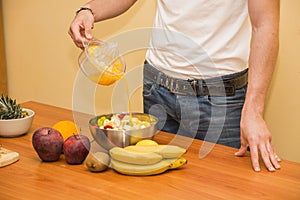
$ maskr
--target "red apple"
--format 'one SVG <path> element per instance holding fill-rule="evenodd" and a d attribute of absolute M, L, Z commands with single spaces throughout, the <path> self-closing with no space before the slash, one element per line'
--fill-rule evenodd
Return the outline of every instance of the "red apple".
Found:
<path fill-rule="evenodd" d="M 90 141 L 88 137 L 84 135 L 76 134 L 75 135 L 68 137 L 65 141 L 63 147 L 63 149 L 66 161 L 69 164 L 79 164 L 83 163 L 89 152 L 90 148 Z"/>
<path fill-rule="evenodd" d="M 61 154 L 63 147 L 64 140 L 60 132 L 50 127 L 44 127 L 35 131 L 32 137 L 32 144 L 35 150 L 42 161 L 50 162 L 57 161 L 59 158 Z"/>

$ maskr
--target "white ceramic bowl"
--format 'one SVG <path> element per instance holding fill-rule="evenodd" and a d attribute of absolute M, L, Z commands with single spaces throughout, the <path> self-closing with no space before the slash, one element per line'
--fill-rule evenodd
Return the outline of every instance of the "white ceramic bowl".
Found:
<path fill-rule="evenodd" d="M 21 108 L 24 110 L 28 112 L 29 114 L 30 115 L 23 118 L 16 119 L 0 120 L 0 136 L 3 137 L 14 137 L 22 135 L 26 133 L 30 130 L 32 123 L 33 118 L 35 114 L 34 111 L 30 110 L 31 109 Z"/>

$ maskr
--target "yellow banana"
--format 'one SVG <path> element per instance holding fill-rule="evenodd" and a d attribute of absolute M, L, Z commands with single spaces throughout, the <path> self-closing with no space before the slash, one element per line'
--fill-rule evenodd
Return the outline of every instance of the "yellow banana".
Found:
<path fill-rule="evenodd" d="M 140 141 L 135 144 L 137 146 L 156 146 L 159 144 L 155 141 L 150 139 L 144 139 Z"/>
<path fill-rule="evenodd" d="M 156 151 L 158 147 L 159 146 L 143 146 L 129 145 L 131 146 L 127 146 L 123 148 L 127 151 L 141 153 L 152 153 Z"/>
<path fill-rule="evenodd" d="M 154 152 L 160 155 L 164 158 L 177 158 L 181 157 L 185 152 L 186 154 L 186 149 L 182 148 L 178 146 L 172 145 L 159 145 L 158 149 Z"/>
<path fill-rule="evenodd" d="M 110 149 L 109 153 L 110 153 L 112 159 L 123 162 L 133 164 L 145 165 L 158 163 L 158 162 L 162 160 L 162 156 L 158 154 L 151 152 L 147 153 L 133 152 L 128 151 L 123 148 L 117 147 L 113 147 L 115 148 Z"/>
<path fill-rule="evenodd" d="M 157 163 L 149 165 L 139 165 L 126 163 L 122 162 L 112 159 L 111 161 L 111 165 L 113 169 L 122 174 L 128 175 L 143 176 L 160 174 L 168 170 L 169 169 L 174 169 L 182 166 L 187 163 L 186 159 L 182 158 L 178 158 L 180 159 L 164 159 Z"/>
<path fill-rule="evenodd" d="M 183 148 L 178 146 L 172 145 L 166 145 L 140 146 L 133 145 L 125 147 L 124 148 L 124 149 L 131 152 L 148 153 L 156 153 L 160 155 L 164 158 L 177 158 L 181 157 L 185 152 L 186 154 L 186 149 Z"/>
<path fill-rule="evenodd" d="M 187 164 L 187 160 L 185 158 L 181 157 L 175 160 L 175 161 L 171 163 L 170 168 L 171 169 L 175 169 L 180 167 L 186 164 Z"/>

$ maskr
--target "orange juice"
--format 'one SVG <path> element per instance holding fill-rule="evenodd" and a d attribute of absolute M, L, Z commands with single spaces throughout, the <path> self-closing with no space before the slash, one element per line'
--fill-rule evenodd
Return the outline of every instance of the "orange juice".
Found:
<path fill-rule="evenodd" d="M 116 43 L 110 42 L 106 42 L 100 41 L 96 39 L 92 39 L 85 47 L 85 50 L 80 54 L 79 59 L 80 68 L 89 79 L 98 84 L 107 86 L 114 83 L 122 78 L 126 68 L 125 60 L 124 62 L 123 58 L 119 54 L 118 48 Z"/>
<path fill-rule="evenodd" d="M 93 81 L 94 82 L 99 83 L 97 84 L 102 85 L 107 86 L 112 84 L 121 79 L 122 79 L 123 75 L 117 75 L 111 74 L 111 72 L 106 71 L 104 72 L 100 75 L 94 75 L 89 77 L 89 79 Z"/>
<path fill-rule="evenodd" d="M 132 111 L 131 107 L 130 96 L 129 92 L 128 83 L 126 79 L 124 77 L 123 80 L 125 84 L 126 91 L 128 100 L 128 108 L 130 117 L 130 121 L 132 118 Z"/>
<path fill-rule="evenodd" d="M 122 73 L 123 66 L 118 59 L 112 66 L 112 69 L 107 68 L 105 71 L 98 75 L 95 75 L 89 76 L 89 79 L 93 81 L 94 82 L 98 83 L 99 85 L 103 85 L 107 86 L 110 85 L 123 78 L 123 71 Z"/>

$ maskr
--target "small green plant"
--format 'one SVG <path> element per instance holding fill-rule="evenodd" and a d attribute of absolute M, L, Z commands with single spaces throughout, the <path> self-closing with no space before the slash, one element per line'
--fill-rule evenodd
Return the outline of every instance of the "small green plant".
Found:
<path fill-rule="evenodd" d="M 14 100 L 7 96 L 4 96 L 3 93 L 0 99 L 0 120 L 10 119 L 14 119 L 23 118 L 29 115 L 27 111 L 22 110 L 22 109 L 19 104 L 17 104 L 16 100 Z"/>

